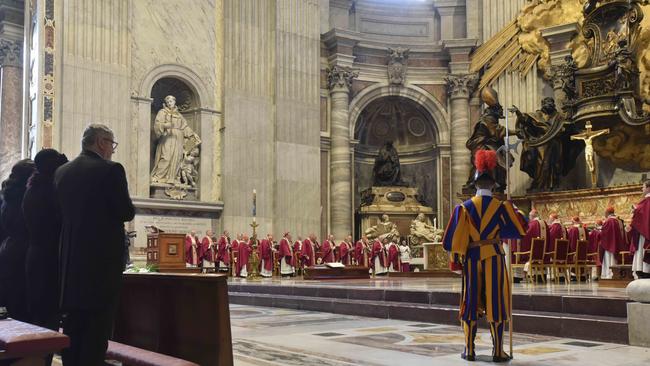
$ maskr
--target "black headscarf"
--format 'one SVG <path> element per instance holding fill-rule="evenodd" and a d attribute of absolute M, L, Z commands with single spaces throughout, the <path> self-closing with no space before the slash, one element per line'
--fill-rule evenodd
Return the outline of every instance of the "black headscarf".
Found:
<path fill-rule="evenodd" d="M 35 163 L 30 159 L 24 159 L 13 165 L 9 178 L 3 183 L 2 198 L 5 204 L 15 203 L 19 203 L 21 202 L 26 189 L 27 182 L 35 169 Z"/>
<path fill-rule="evenodd" d="M 54 149 L 44 149 L 37 153 L 34 159 L 36 169 L 28 180 L 27 186 L 37 185 L 43 183 L 51 184 L 54 174 L 58 167 L 68 162 L 67 157 Z"/>

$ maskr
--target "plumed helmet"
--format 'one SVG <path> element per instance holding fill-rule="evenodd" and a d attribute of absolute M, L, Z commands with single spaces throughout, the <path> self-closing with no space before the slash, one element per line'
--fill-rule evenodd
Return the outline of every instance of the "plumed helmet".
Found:
<path fill-rule="evenodd" d="M 475 153 L 474 164 L 476 170 L 474 178 L 474 183 L 480 179 L 489 179 L 496 183 L 496 179 L 494 171 L 497 165 L 497 160 L 496 151 L 492 150 L 479 150 Z"/>

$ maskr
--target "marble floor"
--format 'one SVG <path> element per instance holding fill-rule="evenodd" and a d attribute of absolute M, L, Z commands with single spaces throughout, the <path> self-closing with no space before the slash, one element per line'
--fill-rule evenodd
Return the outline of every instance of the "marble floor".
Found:
<path fill-rule="evenodd" d="M 332 366 L 355 365 L 373 366 L 388 365 L 428 366 L 463 365 L 488 365 L 490 360 L 491 342 L 489 331 L 480 329 L 476 344 L 479 361 L 471 363 L 461 359 L 459 355 L 463 347 L 463 338 L 460 327 L 425 323 L 378 319 L 304 311 L 236 305 L 231 305 L 231 320 L 235 366 L 281 366 L 315 365 Z M 598 366 L 602 365 L 637 366 L 650 365 L 650 349 L 622 345 L 525 334 L 514 334 L 514 349 L 515 359 L 509 364 L 525 366 Z"/>
<path fill-rule="evenodd" d="M 304 280 L 300 277 L 292 278 L 283 278 L 276 277 L 269 279 L 265 278 L 253 280 L 238 278 L 230 278 L 229 283 L 274 285 L 283 286 L 313 286 L 359 288 L 396 289 L 418 291 L 460 291 L 461 283 L 459 278 L 388 278 L 380 277 L 372 279 L 315 281 L 309 280 Z M 513 294 L 531 294 L 564 295 L 622 298 L 628 298 L 624 288 L 608 288 L 600 287 L 597 282 L 581 283 L 557 284 L 553 283 L 539 284 L 520 283 L 513 286 Z"/>

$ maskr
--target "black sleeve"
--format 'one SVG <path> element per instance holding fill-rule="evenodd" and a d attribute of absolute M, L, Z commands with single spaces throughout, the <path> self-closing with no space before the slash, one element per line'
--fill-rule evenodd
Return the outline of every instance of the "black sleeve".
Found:
<path fill-rule="evenodd" d="M 108 204 L 116 218 L 123 222 L 130 221 L 134 218 L 135 210 L 129 194 L 125 171 L 122 165 L 116 162 L 110 169 L 108 184 L 108 194 L 109 200 Z"/>

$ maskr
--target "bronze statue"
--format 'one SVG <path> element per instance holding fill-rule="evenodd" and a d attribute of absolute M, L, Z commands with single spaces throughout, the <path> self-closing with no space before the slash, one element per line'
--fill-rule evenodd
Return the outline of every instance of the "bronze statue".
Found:
<path fill-rule="evenodd" d="M 581 144 L 576 141 L 571 141 L 570 136 L 578 132 L 572 123 L 566 121 L 565 116 L 556 109 L 554 98 L 547 97 L 543 99 L 541 109 L 531 114 L 523 113 L 514 105 L 511 110 L 517 114 L 516 131 L 517 136 L 523 140 L 523 149 L 520 164 L 520 169 L 528 174 L 533 180 L 530 190 L 535 191 L 544 191 L 558 189 L 560 185 L 560 179 L 568 174 L 575 164 L 576 159 L 582 148 Z"/>
<path fill-rule="evenodd" d="M 401 170 L 398 153 L 393 145 L 392 141 L 387 141 L 381 149 L 379 150 L 378 155 L 375 160 L 373 171 L 373 186 L 403 186 L 407 185 L 401 180 Z"/>
<path fill-rule="evenodd" d="M 466 147 L 471 151 L 471 170 L 467 182 L 463 188 L 464 192 L 470 190 L 473 186 L 475 170 L 474 165 L 474 157 L 477 150 L 492 150 L 497 151 L 506 144 L 504 140 L 506 133 L 505 127 L 499 125 L 499 119 L 504 118 L 503 113 L 503 108 L 498 100 L 498 95 L 496 91 L 490 87 L 485 87 L 481 93 L 481 98 L 488 106 L 484 111 L 478 122 L 475 125 L 472 134 L 466 143 Z M 501 166 L 497 166 L 495 173 L 498 186 L 496 189 L 499 192 L 504 192 L 506 187 L 506 172 L 505 168 Z"/>

